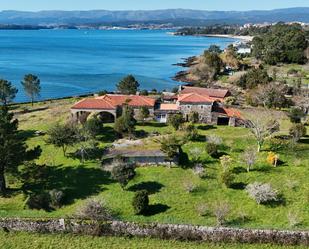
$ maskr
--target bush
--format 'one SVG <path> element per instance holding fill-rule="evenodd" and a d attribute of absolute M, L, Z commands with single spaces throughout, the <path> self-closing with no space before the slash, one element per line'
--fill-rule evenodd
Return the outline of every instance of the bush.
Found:
<path fill-rule="evenodd" d="M 26 202 L 26 206 L 30 209 L 34 209 L 41 210 L 41 209 L 45 210 L 49 210 L 50 208 L 50 198 L 49 194 L 45 193 L 42 193 L 38 194 L 34 193 L 27 198 Z"/>
<path fill-rule="evenodd" d="M 171 114 L 173 115 L 169 115 L 168 120 L 168 122 L 167 123 L 172 126 L 175 130 L 179 130 L 179 129 L 184 122 L 184 120 L 182 114 Z"/>
<path fill-rule="evenodd" d="M 228 215 L 230 211 L 230 207 L 228 203 L 224 201 L 220 201 L 216 203 L 215 202 L 214 209 L 214 214 L 216 218 L 217 222 L 217 226 L 221 226 L 226 222 L 226 218 Z"/>
<path fill-rule="evenodd" d="M 223 172 L 224 171 L 227 171 L 231 165 L 233 161 L 231 157 L 227 155 L 223 155 L 225 156 L 220 157 L 220 163 L 222 167 Z"/>
<path fill-rule="evenodd" d="M 121 186 L 124 190 L 124 188 L 128 183 L 131 179 L 133 179 L 136 174 L 135 169 L 135 164 L 129 163 L 124 161 L 120 159 L 116 159 L 113 163 L 111 173 L 112 178 L 120 183 Z"/>
<path fill-rule="evenodd" d="M 106 206 L 104 202 L 94 199 L 89 199 L 77 212 L 77 216 L 78 218 L 96 220 L 111 220 L 113 219 L 110 211 Z"/>
<path fill-rule="evenodd" d="M 218 145 L 214 143 L 207 143 L 206 146 L 206 150 L 209 155 L 209 156 L 214 157 L 216 157 L 218 154 Z"/>
<path fill-rule="evenodd" d="M 85 130 L 93 137 L 95 137 L 101 133 L 102 133 L 103 129 L 103 126 L 102 121 L 101 121 L 96 117 L 94 117 L 90 119 L 85 123 Z"/>
<path fill-rule="evenodd" d="M 64 198 L 64 194 L 63 192 L 59 190 L 54 189 L 49 192 L 50 199 L 50 203 L 51 207 L 56 208 L 60 208 L 63 204 Z"/>
<path fill-rule="evenodd" d="M 136 192 L 133 199 L 132 204 L 132 205 L 134 209 L 134 213 L 137 215 L 144 214 L 148 208 L 149 206 L 149 200 L 148 193 L 146 190 L 143 190 Z"/>
<path fill-rule="evenodd" d="M 238 102 L 237 101 L 236 97 L 232 96 L 227 97 L 224 101 L 224 104 L 229 105 L 234 105 Z"/>
<path fill-rule="evenodd" d="M 196 164 L 193 169 L 193 173 L 198 176 L 202 178 L 203 177 L 205 176 L 205 170 L 202 164 Z"/>
<path fill-rule="evenodd" d="M 291 122 L 294 123 L 301 123 L 301 119 L 305 117 L 306 117 L 306 115 L 302 109 L 301 108 L 293 107 L 295 108 L 291 108 L 290 112 L 288 114 L 289 117 Z"/>
<path fill-rule="evenodd" d="M 254 199 L 258 204 L 264 204 L 273 201 L 277 201 L 278 199 L 278 192 L 272 188 L 270 184 L 266 183 L 265 184 L 256 182 L 255 183 L 249 184 L 246 188 L 246 190 L 250 197 Z"/>
<path fill-rule="evenodd" d="M 232 185 L 235 178 L 235 175 L 229 170 L 225 170 L 224 172 L 223 170 L 220 176 L 221 182 L 228 188 L 230 188 Z"/>
<path fill-rule="evenodd" d="M 193 125 L 195 124 L 190 123 L 186 125 L 184 125 L 183 129 L 185 132 L 184 136 L 185 138 L 186 139 L 190 141 L 194 141 L 198 140 L 199 136 L 199 134 L 197 128 Z"/>
<path fill-rule="evenodd" d="M 191 112 L 189 115 L 189 121 L 193 123 L 198 123 L 199 121 L 199 113 L 197 112 Z"/>
<path fill-rule="evenodd" d="M 301 138 L 305 136 L 307 132 L 306 128 L 303 124 L 299 123 L 297 124 L 293 124 L 291 128 L 289 129 L 289 133 L 292 137 L 293 139 L 293 141 L 298 142 Z"/>
<path fill-rule="evenodd" d="M 207 204 L 201 203 L 197 205 L 196 210 L 198 215 L 202 217 L 203 216 L 207 216 L 209 213 L 209 206 Z"/>
<path fill-rule="evenodd" d="M 301 222 L 302 222 L 297 213 L 290 211 L 289 212 L 287 216 L 288 222 L 289 222 L 289 226 L 292 228 L 297 226 L 301 224 Z"/>
<path fill-rule="evenodd" d="M 183 185 L 184 189 L 187 193 L 191 193 L 197 190 L 197 185 L 195 184 L 190 180 L 187 180 L 183 182 Z"/>

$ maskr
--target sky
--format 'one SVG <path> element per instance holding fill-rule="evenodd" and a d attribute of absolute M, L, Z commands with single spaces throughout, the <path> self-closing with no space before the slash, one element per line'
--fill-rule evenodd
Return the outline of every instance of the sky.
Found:
<path fill-rule="evenodd" d="M 309 0 L 259 0 L 255 1 L 249 0 L 0 0 L 0 10 L 23 10 L 27 11 L 50 10 L 91 10 L 95 9 L 118 10 L 149 10 L 156 9 L 179 8 L 185 8 L 207 10 L 263 10 L 280 8 L 299 7 L 309 7 Z"/>

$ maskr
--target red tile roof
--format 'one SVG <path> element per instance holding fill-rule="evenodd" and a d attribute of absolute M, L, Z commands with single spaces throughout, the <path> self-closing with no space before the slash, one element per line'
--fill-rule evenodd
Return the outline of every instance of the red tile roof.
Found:
<path fill-rule="evenodd" d="M 201 95 L 196 93 L 190 93 L 188 94 L 180 94 L 178 98 L 178 101 L 181 103 L 211 103 L 215 101 L 215 99 L 210 97 Z"/>
<path fill-rule="evenodd" d="M 145 107 L 154 107 L 155 103 L 155 99 L 149 98 L 149 97 L 134 95 L 114 95 L 110 94 L 112 95 L 106 95 L 95 98 L 90 98 L 84 99 L 76 103 L 72 108 L 73 109 L 99 109 L 112 110 L 116 109 L 117 106 L 120 106 L 126 103 L 130 106 L 135 107 L 147 106 Z"/>
<path fill-rule="evenodd" d="M 241 114 L 239 110 L 233 108 L 217 107 L 215 108 L 215 112 L 219 113 L 226 116 L 231 117 L 242 118 Z"/>
<path fill-rule="evenodd" d="M 184 86 L 182 92 L 181 90 L 181 94 L 183 94 L 196 93 L 201 95 L 210 97 L 222 100 L 226 97 L 229 96 L 229 90 L 223 89 L 214 89 L 208 88 L 194 87 L 190 87 Z"/>

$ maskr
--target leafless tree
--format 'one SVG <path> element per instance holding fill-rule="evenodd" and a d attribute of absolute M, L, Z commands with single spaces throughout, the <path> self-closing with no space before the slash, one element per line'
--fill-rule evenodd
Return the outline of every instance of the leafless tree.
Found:
<path fill-rule="evenodd" d="M 254 109 L 256 110 L 251 110 L 245 114 L 247 121 L 246 123 L 251 132 L 254 136 L 257 142 L 258 148 L 257 150 L 259 153 L 266 139 L 276 132 L 278 132 L 280 128 L 280 127 L 276 113 L 264 109 L 262 110 L 258 109 L 258 110 Z"/>
<path fill-rule="evenodd" d="M 246 149 L 243 154 L 243 160 L 245 163 L 247 167 L 247 172 L 249 172 L 251 168 L 252 168 L 255 163 L 257 159 L 257 153 L 255 149 L 251 147 L 250 147 Z"/>

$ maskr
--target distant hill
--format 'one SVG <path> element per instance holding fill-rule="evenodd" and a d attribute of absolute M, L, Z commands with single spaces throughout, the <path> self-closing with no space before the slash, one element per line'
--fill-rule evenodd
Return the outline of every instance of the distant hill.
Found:
<path fill-rule="evenodd" d="M 278 9 L 274 10 L 264 11 L 210 11 L 199 10 L 179 9 L 156 10 L 146 11 L 114 11 L 102 10 L 80 11 L 43 11 L 35 12 L 13 11 L 0 11 L 0 24 L 35 25 L 71 25 L 92 24 L 96 23 L 113 25 L 139 23 L 170 23 L 176 25 L 200 25 L 226 23 L 236 24 L 251 23 L 272 22 L 283 21 L 287 22 L 292 21 L 309 22 L 309 7 L 298 8 Z"/>

